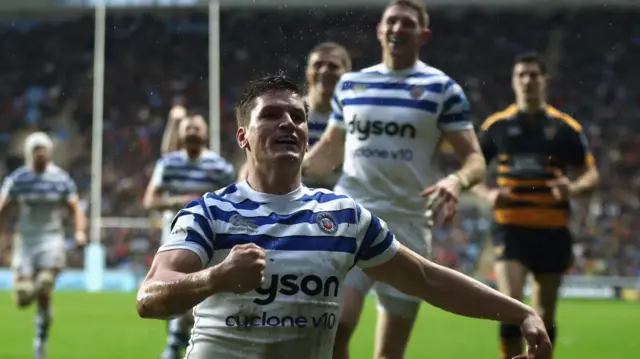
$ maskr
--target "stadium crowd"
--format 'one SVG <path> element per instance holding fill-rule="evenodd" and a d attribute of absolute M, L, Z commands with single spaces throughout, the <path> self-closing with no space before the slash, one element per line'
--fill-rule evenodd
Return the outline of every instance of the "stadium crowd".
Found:
<path fill-rule="evenodd" d="M 549 102 L 574 116 L 585 126 L 602 175 L 600 190 L 590 202 L 575 205 L 576 260 L 573 273 L 640 276 L 640 221 L 634 221 L 640 214 L 640 157 L 636 149 L 640 144 L 640 126 L 634 121 L 640 114 L 640 91 L 632 85 L 640 80 L 632 59 L 640 57 L 640 12 L 577 11 L 560 14 L 541 14 L 466 10 L 446 11 L 431 10 L 433 37 L 422 59 L 443 70 L 463 86 L 471 101 L 474 121 L 478 124 L 491 113 L 508 105 L 513 99 L 510 88 L 510 67 L 517 52 L 534 49 L 546 55 L 552 77 Z M 208 109 L 207 15 L 182 11 L 147 15 L 109 17 L 107 26 L 102 216 L 109 217 L 147 217 L 140 201 L 160 148 L 160 142 L 170 107 L 177 104 L 204 110 Z M 0 37 L 4 56 L 0 57 L 0 177 L 22 164 L 22 139 L 35 129 L 48 131 L 56 141 L 55 161 L 69 172 L 77 182 L 86 208 L 90 185 L 93 43 L 93 18 L 60 21 L 16 21 L 0 23 Z M 344 44 L 350 52 L 356 69 L 375 62 L 380 56 L 372 34 L 380 15 L 377 10 L 332 11 L 326 8 L 310 10 L 226 11 L 221 16 L 222 155 L 240 165 L 243 161 L 234 141 L 233 103 L 243 82 L 254 75 L 279 69 L 302 82 L 306 53 L 317 43 L 328 39 Z M 434 231 L 435 257 L 439 263 L 472 273 L 484 248 L 489 221 L 486 213 L 476 207 L 461 209 L 452 225 Z M 158 244 L 159 230 L 113 228 L 102 231 L 110 267 L 126 267 L 148 261 Z M 10 234 L 2 233 L 0 240 L 0 267 L 9 265 Z M 451 161 L 445 145 L 438 160 L 444 168 Z M 70 254 L 70 265 L 82 265 L 80 251 Z"/>

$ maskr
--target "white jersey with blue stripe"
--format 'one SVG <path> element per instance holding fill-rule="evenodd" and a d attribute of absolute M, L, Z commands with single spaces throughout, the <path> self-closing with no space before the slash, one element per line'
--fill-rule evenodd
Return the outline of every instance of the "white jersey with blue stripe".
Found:
<path fill-rule="evenodd" d="M 281 353 L 286 356 L 309 359 L 331 359 L 333 343 L 338 321 L 342 284 L 347 272 L 354 266 L 365 268 L 380 265 L 393 257 L 400 246 L 384 222 L 356 203 L 352 198 L 321 189 L 310 189 L 304 186 L 286 195 L 273 195 L 255 192 L 245 181 L 204 196 L 179 212 L 173 223 L 169 242 L 163 245 L 159 251 L 182 249 L 191 251 L 198 255 L 204 267 L 213 266 L 222 262 L 236 244 L 253 243 L 265 249 L 268 254 L 263 287 L 244 294 L 218 293 L 205 300 L 194 309 L 195 320 L 190 351 L 199 359 L 204 352 L 249 359 L 266 357 L 266 353 Z"/>
<path fill-rule="evenodd" d="M 63 217 L 69 201 L 77 198 L 77 186 L 66 171 L 53 164 L 49 164 L 42 173 L 36 173 L 29 166 L 24 166 L 16 170 L 6 177 L 0 190 L 0 197 L 9 198 L 17 202 L 19 207 L 18 230 L 23 242 L 37 241 L 45 234 L 64 234 Z"/>
<path fill-rule="evenodd" d="M 336 192 L 347 194 L 380 216 L 424 217 L 427 201 L 419 196 L 420 192 L 437 181 L 436 172 L 431 163 L 441 132 L 469 130 L 474 128 L 469 118 L 469 103 L 461 87 L 443 72 L 418 61 L 412 68 L 404 70 L 391 70 L 383 64 L 343 75 L 336 88 L 332 102 L 333 111 L 329 125 L 345 129 L 346 137 L 343 173 L 336 187 Z"/>
<path fill-rule="evenodd" d="M 157 161 L 151 180 L 152 185 L 161 190 L 165 196 L 171 196 L 189 194 L 202 194 L 220 189 L 234 182 L 236 175 L 233 167 L 230 163 L 215 152 L 210 150 L 204 150 L 198 158 L 190 158 L 184 150 L 169 153 L 163 156 Z M 166 211 L 163 215 L 163 227 L 167 229 L 175 215 L 175 211 Z"/>

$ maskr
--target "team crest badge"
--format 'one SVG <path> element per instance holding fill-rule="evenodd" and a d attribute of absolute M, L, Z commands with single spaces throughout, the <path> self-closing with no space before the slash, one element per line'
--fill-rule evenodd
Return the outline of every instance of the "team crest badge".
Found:
<path fill-rule="evenodd" d="M 417 98 L 421 97 L 424 93 L 424 89 L 420 86 L 413 86 L 413 87 L 410 91 L 410 93 L 413 98 Z"/>
<path fill-rule="evenodd" d="M 317 225 L 322 231 L 328 234 L 335 234 L 338 228 L 336 221 L 331 214 L 324 212 L 318 214 L 316 220 Z"/>
<path fill-rule="evenodd" d="M 546 139 L 548 140 L 552 140 L 555 136 L 557 132 L 557 128 L 554 126 L 548 126 L 544 128 L 544 134 Z"/>
<path fill-rule="evenodd" d="M 362 92 L 366 90 L 367 89 L 367 85 L 365 84 L 354 84 L 352 88 L 354 92 Z"/>

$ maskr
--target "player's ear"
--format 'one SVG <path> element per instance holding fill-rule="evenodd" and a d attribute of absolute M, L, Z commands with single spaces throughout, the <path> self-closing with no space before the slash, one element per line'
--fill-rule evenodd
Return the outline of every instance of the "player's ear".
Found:
<path fill-rule="evenodd" d="M 426 28 L 422 30 L 422 44 L 424 44 L 428 42 L 431 38 L 432 34 L 431 30 L 428 28 Z"/>
<path fill-rule="evenodd" d="M 384 35 L 382 27 L 382 23 L 378 23 L 376 29 L 377 37 L 379 41 L 382 41 L 384 37 Z"/>
<path fill-rule="evenodd" d="M 245 150 L 250 148 L 249 147 L 249 143 L 248 141 L 246 127 L 239 127 L 237 131 L 236 136 L 237 142 L 240 148 Z"/>

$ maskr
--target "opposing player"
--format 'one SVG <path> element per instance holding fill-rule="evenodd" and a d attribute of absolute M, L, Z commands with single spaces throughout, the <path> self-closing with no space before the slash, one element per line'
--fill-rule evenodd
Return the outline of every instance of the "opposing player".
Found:
<path fill-rule="evenodd" d="M 544 321 L 552 342 L 556 336 L 555 316 L 558 290 L 564 273 L 572 264 L 572 236 L 568 227 L 569 213 L 569 198 L 590 193 L 597 185 L 599 175 L 582 127 L 574 118 L 548 105 L 546 101 L 547 75 L 546 66 L 536 54 L 526 54 L 517 59 L 512 70 L 512 84 L 516 99 L 516 103 L 488 118 L 481 127 L 480 136 L 482 149 L 487 161 L 498 160 L 496 189 L 488 189 L 482 184 L 473 190 L 494 205 L 494 223 L 492 234 L 498 253 L 495 269 L 500 291 L 516 299 L 522 300 L 526 276 L 531 272 L 534 278 L 532 304 Z M 522 338 L 517 328 L 506 323 L 500 326 L 501 358 L 509 358 L 522 352 L 523 347 Z M 566 176 L 567 170 L 577 170 L 578 177 L 573 181 Z"/>
<path fill-rule="evenodd" d="M 235 181 L 235 173 L 232 165 L 216 153 L 207 149 L 206 145 L 207 135 L 207 127 L 204 119 L 200 114 L 181 118 L 178 131 L 179 145 L 184 149 L 165 154 L 157 163 L 144 198 L 144 204 L 147 209 L 163 211 L 163 242 L 168 241 L 171 221 L 179 209 L 191 201 L 201 197 L 205 192 L 217 190 Z M 179 358 L 183 349 L 187 347 L 190 330 L 193 322 L 192 313 L 187 312 L 170 321 L 167 345 L 162 355 L 161 359 L 168 359 Z"/>
<path fill-rule="evenodd" d="M 331 359 L 345 276 L 355 264 L 370 276 L 451 312 L 472 317 L 499 320 L 520 326 L 529 344 L 528 355 L 518 357 L 542 359 L 550 352 L 550 344 L 541 319 L 531 308 L 463 275 L 432 263 L 409 250 L 397 241 L 384 222 L 349 197 L 321 189 L 312 190 L 301 184 L 301 163 L 308 146 L 307 110 L 299 87 L 283 78 L 277 76 L 259 80 L 251 84 L 237 106 L 237 140 L 250 162 L 247 180 L 227 187 L 188 204 L 173 220 L 170 241 L 161 247 L 138 294 L 137 311 L 144 318 L 164 318 L 179 314 L 195 305 L 194 313 L 196 320 L 187 357 L 191 359 L 220 358 L 258 359 L 292 357 L 310 359 Z"/>
<path fill-rule="evenodd" d="M 343 173 L 335 189 L 339 193 L 347 194 L 385 220 L 403 244 L 425 258 L 430 252 L 430 232 L 424 223 L 433 224 L 432 214 L 441 210 L 446 221 L 454 215 L 456 202 L 462 190 L 482 180 L 486 166 L 469 115 L 469 104 L 461 87 L 443 72 L 418 60 L 419 51 L 429 38 L 428 17 L 423 6 L 408 0 L 394 0 L 386 9 L 378 26 L 378 37 L 383 51 L 383 63 L 360 71 L 345 74 L 337 86 L 333 102 L 333 113 L 328 128 L 318 143 L 306 157 L 303 166 L 303 173 L 311 176 L 329 171 L 344 160 Z M 420 298 L 409 296 L 383 283 L 377 283 L 355 267 L 345 281 L 343 309 L 336 338 L 334 359 L 348 358 L 348 343 L 358 323 L 366 294 L 372 287 L 376 290 L 379 307 L 379 314 L 375 358 L 402 359 L 420 304 Z M 462 164 L 458 171 L 437 182 L 436 171 L 431 165 L 431 159 L 442 138 L 451 144 Z"/>
<path fill-rule="evenodd" d="M 34 341 L 34 355 L 36 359 L 45 358 L 47 341 L 51 322 L 51 297 L 56 277 L 65 265 L 66 258 L 65 237 L 63 218 L 66 208 L 74 219 L 76 244 L 82 247 L 86 242 L 85 232 L 86 220 L 84 212 L 79 206 L 76 185 L 64 170 L 52 163 L 51 159 L 53 144 L 49 136 L 42 132 L 35 132 L 26 137 L 24 146 L 26 165 L 16 170 L 6 177 L 0 191 L 0 231 L 9 213 L 16 209 L 18 210 L 17 232 L 14 238 L 12 266 L 14 273 L 14 288 L 16 302 L 19 308 L 26 308 L 35 300 L 37 304 L 36 321 L 36 335 Z"/>
<path fill-rule="evenodd" d="M 313 146 L 320 138 L 326 129 L 331 112 L 331 101 L 335 87 L 340 77 L 346 72 L 351 70 L 351 59 L 347 50 L 341 45 L 334 42 L 325 42 L 319 44 L 312 49 L 308 55 L 306 71 L 305 70 L 308 91 L 306 100 L 310 107 L 309 118 L 309 145 Z M 311 187 L 330 189 L 334 187 L 339 177 L 340 162 L 329 172 L 320 176 L 305 178 L 305 183 Z M 245 181 L 248 171 L 246 162 L 239 172 L 238 181 Z"/>

